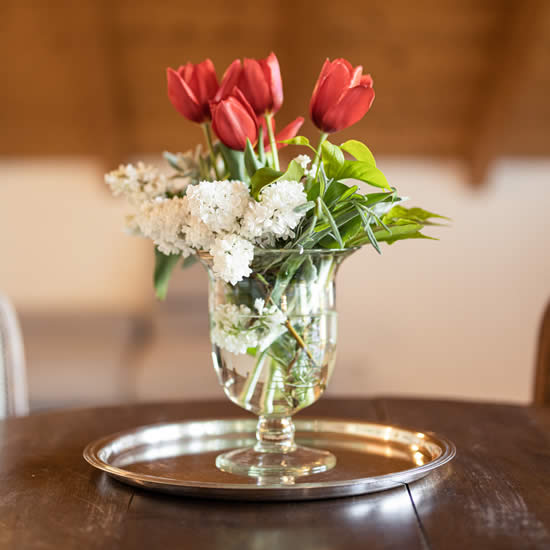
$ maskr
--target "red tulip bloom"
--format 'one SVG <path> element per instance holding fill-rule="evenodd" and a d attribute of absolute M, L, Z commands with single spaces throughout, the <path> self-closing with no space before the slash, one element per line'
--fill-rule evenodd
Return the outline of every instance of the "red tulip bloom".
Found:
<path fill-rule="evenodd" d="M 219 88 L 214 66 L 210 58 L 196 65 L 188 63 L 176 71 L 170 68 L 167 69 L 168 96 L 173 105 L 180 114 L 193 122 L 202 123 L 212 118 L 209 103 L 213 99 Z"/>
<path fill-rule="evenodd" d="M 279 132 L 275 134 L 275 140 L 277 143 L 277 149 L 279 150 L 288 145 L 280 142 L 295 137 L 300 129 L 304 122 L 304 117 L 298 117 L 286 126 Z M 271 147 L 269 141 L 265 119 L 262 120 L 262 125 L 264 132 L 264 147 L 266 151 L 270 151 Z M 272 118 L 272 127 L 275 132 L 275 120 Z"/>
<path fill-rule="evenodd" d="M 242 93 L 238 88 L 234 88 L 232 94 L 228 97 L 218 102 L 211 102 L 212 118 L 212 127 L 215 133 L 223 144 L 232 149 L 244 151 L 247 137 L 254 146 L 258 137 L 258 123 L 257 118 L 252 108 Z"/>
<path fill-rule="evenodd" d="M 272 53 L 265 59 L 258 60 L 245 58 L 242 64 L 239 60 L 235 60 L 228 68 L 224 74 L 220 88 L 214 100 L 218 101 L 228 96 L 236 85 L 240 89 L 258 116 L 268 113 L 276 113 L 280 108 L 283 101 L 283 94 L 282 81 L 279 64 L 276 55 Z"/>
<path fill-rule="evenodd" d="M 219 89 L 214 97 L 214 101 L 218 102 L 226 98 L 232 94 L 234 88 L 238 86 L 242 71 L 241 60 L 235 59 L 226 70 L 223 76 Z"/>
<path fill-rule="evenodd" d="M 362 75 L 362 66 L 354 68 L 346 59 L 337 59 L 331 62 L 328 58 L 324 64 L 313 92 L 310 107 L 310 115 L 315 125 L 324 132 L 331 133 L 347 128 L 360 120 L 369 110 L 374 99 L 373 81 L 370 75 Z"/>

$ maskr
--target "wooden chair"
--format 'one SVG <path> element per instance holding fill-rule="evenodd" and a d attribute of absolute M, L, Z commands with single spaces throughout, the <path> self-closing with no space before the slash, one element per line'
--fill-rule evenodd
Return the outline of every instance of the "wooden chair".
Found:
<path fill-rule="evenodd" d="M 550 302 L 549 302 L 544 313 L 540 329 L 538 343 L 538 348 L 536 360 L 536 370 L 534 394 L 534 404 L 542 406 L 550 406 Z"/>
<path fill-rule="evenodd" d="M 23 344 L 19 325 L 15 311 L 10 301 L 0 294 L 0 418 L 11 416 L 20 416 L 28 414 L 28 402 L 24 353 Z"/>

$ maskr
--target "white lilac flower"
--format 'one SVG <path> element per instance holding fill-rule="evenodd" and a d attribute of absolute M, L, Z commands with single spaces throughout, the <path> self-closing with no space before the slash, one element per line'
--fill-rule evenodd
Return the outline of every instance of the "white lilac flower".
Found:
<path fill-rule="evenodd" d="M 181 253 L 183 257 L 187 257 L 193 252 L 184 237 L 183 231 L 185 227 L 187 208 L 185 202 L 182 198 L 175 197 L 171 199 L 157 199 L 142 204 L 136 219 L 139 229 L 144 236 L 152 239 L 154 243 L 161 252 L 168 255 Z"/>
<path fill-rule="evenodd" d="M 236 233 L 239 227 L 238 223 L 244 214 L 250 198 L 246 184 L 239 181 L 203 181 L 196 185 L 188 188 L 187 195 L 189 202 L 189 210 L 192 215 L 199 219 L 214 233 Z"/>
<path fill-rule="evenodd" d="M 265 309 L 263 315 L 254 315 L 251 309 L 244 305 L 226 304 L 221 304 L 216 307 L 212 315 L 211 337 L 214 344 L 229 352 L 237 354 L 245 354 L 249 348 L 257 348 L 260 352 L 269 347 L 286 329 L 284 324 L 286 319 L 283 313 L 275 306 Z"/>
<path fill-rule="evenodd" d="M 254 307 L 261 316 L 265 306 L 265 300 L 264 300 L 261 298 L 257 298 L 254 303 Z"/>
<path fill-rule="evenodd" d="M 235 234 L 230 234 L 225 237 L 217 238 L 209 251 L 213 259 L 213 271 L 216 276 L 231 284 L 235 284 L 251 273 L 250 263 L 252 262 L 254 255 L 253 246 L 251 242 Z"/>
<path fill-rule="evenodd" d="M 138 205 L 145 201 L 164 196 L 171 186 L 166 176 L 152 166 L 140 162 L 136 165 L 120 165 L 118 169 L 111 172 L 105 175 L 105 181 L 110 187 L 114 196 L 124 195 L 131 204 Z"/>
<path fill-rule="evenodd" d="M 311 158 L 307 155 L 305 154 L 301 154 L 294 158 L 293 160 L 299 164 L 305 172 L 306 171 L 308 170 L 308 166 L 311 162 Z"/>
<path fill-rule="evenodd" d="M 307 197 L 302 184 L 296 181 L 281 180 L 271 184 L 262 189 L 259 202 L 251 201 L 241 223 L 242 229 L 240 233 L 260 246 L 274 246 L 276 239 L 287 239 L 295 236 L 294 229 L 305 214 L 295 212 L 295 208 L 307 202 Z"/>

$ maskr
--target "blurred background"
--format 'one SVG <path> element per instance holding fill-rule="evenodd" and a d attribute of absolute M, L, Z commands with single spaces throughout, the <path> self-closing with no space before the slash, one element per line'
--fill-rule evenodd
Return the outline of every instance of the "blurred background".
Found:
<path fill-rule="evenodd" d="M 410 202 L 454 218 L 451 227 L 427 232 L 440 241 L 406 241 L 384 249 L 381 258 L 368 246 L 345 262 L 339 275 L 339 362 L 327 393 L 334 395 L 398 394 L 521 402 L 530 401 L 538 326 L 550 292 L 550 4 L 547 0 L 315 1 L 193 2 L 182 0 L 2 0 L 0 7 L 0 290 L 13 300 L 23 326 L 31 409 L 116 403 L 121 401 L 222 397 L 210 360 L 205 275 L 199 266 L 175 275 L 166 303 L 154 302 L 152 286 L 152 244 L 123 234 L 124 204 L 111 197 L 102 177 L 104 172 L 136 158 L 159 163 L 162 150 L 185 151 L 201 140 L 200 130 L 177 114 L 166 97 L 165 68 L 211 57 L 220 76 L 234 57 L 263 57 L 275 50 L 283 72 L 286 100 L 278 117 L 280 126 L 307 112 L 311 91 L 325 57 L 344 57 L 373 75 L 377 97 L 372 109 L 360 123 L 336 137 L 342 141 L 354 137 L 368 142 L 389 180 Z M 307 121 L 302 133 L 314 138 L 313 126 Z M 286 148 L 287 156 L 302 152 Z"/>

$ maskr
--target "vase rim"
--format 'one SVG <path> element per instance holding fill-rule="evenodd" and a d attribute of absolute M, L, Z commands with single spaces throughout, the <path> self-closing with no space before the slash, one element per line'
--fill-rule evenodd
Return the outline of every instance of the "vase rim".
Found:
<path fill-rule="evenodd" d="M 254 255 L 271 254 L 275 255 L 278 254 L 298 254 L 319 255 L 324 254 L 328 255 L 333 254 L 341 254 L 354 252 L 360 249 L 360 245 L 355 247 L 341 248 L 305 248 L 301 249 L 291 248 L 293 249 L 277 248 L 273 249 L 267 248 L 254 247 Z M 211 254 L 206 251 L 195 251 L 197 256 L 204 259 L 211 258 Z"/>

